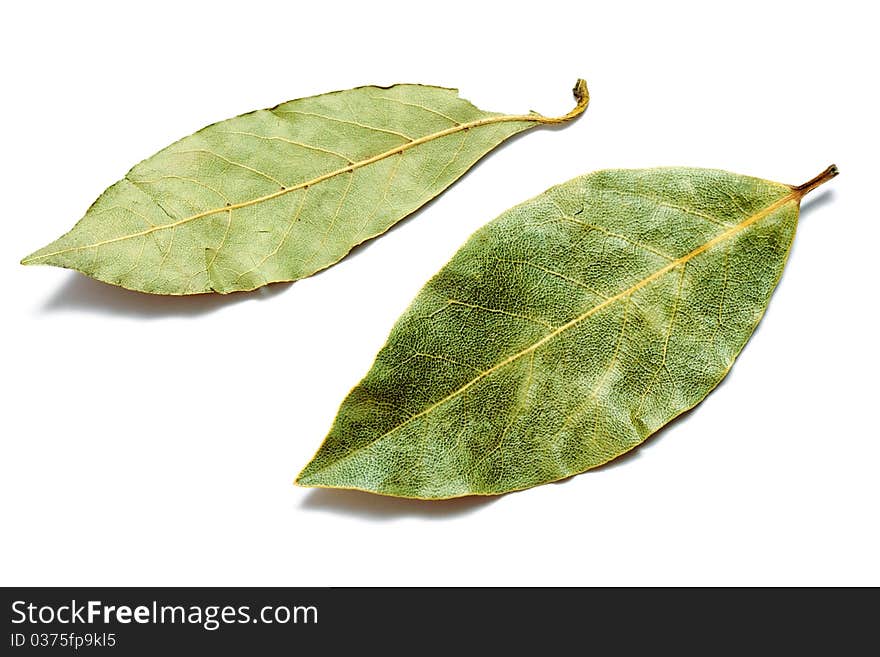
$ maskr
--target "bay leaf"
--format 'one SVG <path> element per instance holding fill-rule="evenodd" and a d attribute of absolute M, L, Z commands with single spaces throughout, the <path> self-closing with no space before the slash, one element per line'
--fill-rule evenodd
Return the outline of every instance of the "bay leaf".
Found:
<path fill-rule="evenodd" d="M 356 489 L 394 496 L 428 499 L 500 494 L 566 478 L 607 462 L 634 448 L 672 419 L 696 405 L 723 379 L 761 318 L 784 267 L 796 229 L 801 199 L 806 193 L 838 173 L 833 166 L 808 183 L 795 187 L 717 170 L 682 168 L 600 171 L 571 180 L 509 210 L 479 230 L 425 286 L 394 327 L 369 372 L 344 401 L 326 440 L 296 480 L 299 485 Z"/>
<path fill-rule="evenodd" d="M 483 111 L 457 95 L 458 90 L 404 83 L 388 87 L 368 86 L 295 100 L 207 126 L 134 166 L 121 180 L 107 189 L 69 233 L 23 259 L 21 264 L 46 264 L 74 269 L 105 282 L 143 292 L 172 295 L 251 290 L 273 282 L 298 280 L 336 263 L 358 244 L 378 235 L 444 191 L 483 156 L 511 136 L 539 125 L 564 123 L 580 115 L 589 103 L 586 83 L 579 79 L 573 91 L 577 106 L 560 118 L 537 114 L 513 115 Z"/>

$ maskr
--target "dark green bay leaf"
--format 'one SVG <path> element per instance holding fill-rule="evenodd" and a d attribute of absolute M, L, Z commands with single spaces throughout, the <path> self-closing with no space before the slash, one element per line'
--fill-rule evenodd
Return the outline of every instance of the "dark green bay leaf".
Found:
<path fill-rule="evenodd" d="M 290 101 L 207 126 L 138 164 L 100 196 L 70 232 L 24 259 L 22 264 L 46 264 L 74 269 L 107 283 L 150 293 L 176 295 L 249 290 L 274 282 L 298 280 L 336 263 L 358 244 L 380 234 L 445 190 L 488 152 L 513 135 L 539 125 L 564 123 L 582 114 L 588 102 L 586 83 L 580 79 L 573 90 L 578 105 L 563 117 L 546 117 L 536 113 L 512 115 L 483 111 L 457 95 L 458 90 L 411 84 L 384 87 L 368 86 Z"/>
<path fill-rule="evenodd" d="M 782 272 L 796 229 L 802 196 L 838 173 L 834 166 L 807 183 L 796 187 L 716 170 L 680 168 L 599 171 L 567 182 L 507 211 L 474 234 L 422 290 L 396 324 L 370 371 L 345 399 L 327 438 L 296 481 L 303 486 L 348 488 L 395 496 L 430 499 L 499 494 L 566 478 L 601 465 L 636 447 L 669 421 L 697 404 L 723 379 L 760 320 Z"/>

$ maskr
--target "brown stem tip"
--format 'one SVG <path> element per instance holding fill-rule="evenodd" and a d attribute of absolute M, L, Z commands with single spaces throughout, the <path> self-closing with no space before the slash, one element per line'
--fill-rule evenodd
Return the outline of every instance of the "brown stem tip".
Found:
<path fill-rule="evenodd" d="M 586 82 L 584 79 L 578 79 L 572 91 L 575 99 L 579 105 L 587 106 L 589 100 L 589 94 Z"/>
<path fill-rule="evenodd" d="M 837 166 L 832 164 L 821 173 L 805 183 L 791 188 L 801 197 L 833 178 L 839 174 L 839 170 Z"/>

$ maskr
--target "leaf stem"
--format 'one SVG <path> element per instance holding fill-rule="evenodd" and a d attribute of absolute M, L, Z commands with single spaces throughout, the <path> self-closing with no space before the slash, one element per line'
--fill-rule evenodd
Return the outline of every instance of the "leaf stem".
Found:
<path fill-rule="evenodd" d="M 574 97 L 578 104 L 565 115 L 558 117 L 546 117 L 536 113 L 533 118 L 544 124 L 557 124 L 566 122 L 578 116 L 584 112 L 589 103 L 589 93 L 585 79 L 578 79 L 572 91 Z"/>
<path fill-rule="evenodd" d="M 828 181 L 839 174 L 838 166 L 832 164 L 821 173 L 805 183 L 791 188 L 801 197 Z"/>

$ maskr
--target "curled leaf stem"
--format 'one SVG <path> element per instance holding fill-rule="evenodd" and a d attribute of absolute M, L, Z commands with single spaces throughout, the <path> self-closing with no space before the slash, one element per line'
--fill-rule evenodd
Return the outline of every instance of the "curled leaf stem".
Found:
<path fill-rule="evenodd" d="M 564 115 L 559 117 L 546 117 L 537 113 L 529 118 L 544 124 L 557 124 L 566 122 L 582 114 L 588 106 L 590 97 L 585 79 L 578 79 L 572 91 L 574 97 L 577 102 L 576 106 L 570 111 Z"/>

